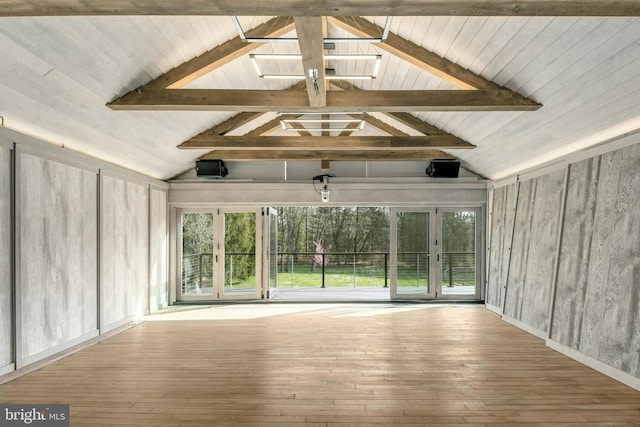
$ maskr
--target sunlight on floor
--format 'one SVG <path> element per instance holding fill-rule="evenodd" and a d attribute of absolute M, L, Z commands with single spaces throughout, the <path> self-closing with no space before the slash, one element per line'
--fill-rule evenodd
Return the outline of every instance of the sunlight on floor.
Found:
<path fill-rule="evenodd" d="M 204 320 L 232 320 L 253 319 L 290 314 L 301 313 L 332 317 L 368 317 L 419 310 L 433 309 L 447 306 L 451 308 L 452 304 L 423 304 L 401 303 L 367 304 L 328 303 L 316 304 L 305 303 L 285 304 L 264 304 L 245 304 L 202 306 L 174 306 L 160 313 L 145 317 L 144 321 Z"/>

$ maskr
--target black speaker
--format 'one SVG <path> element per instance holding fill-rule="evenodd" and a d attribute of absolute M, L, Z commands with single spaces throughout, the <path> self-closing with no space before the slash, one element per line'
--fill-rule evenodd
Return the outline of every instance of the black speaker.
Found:
<path fill-rule="evenodd" d="M 197 160 L 195 168 L 197 176 L 203 176 L 216 178 L 220 178 L 224 177 L 228 175 L 228 170 L 223 161 L 221 160 Z"/>
<path fill-rule="evenodd" d="M 459 173 L 460 161 L 454 160 L 444 160 L 435 159 L 437 160 L 432 160 L 426 170 L 426 175 L 433 178 L 457 178 Z"/>

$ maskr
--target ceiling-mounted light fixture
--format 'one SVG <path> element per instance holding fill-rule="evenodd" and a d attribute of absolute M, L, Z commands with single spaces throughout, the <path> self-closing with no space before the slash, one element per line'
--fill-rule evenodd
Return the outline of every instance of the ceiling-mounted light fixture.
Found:
<path fill-rule="evenodd" d="M 309 131 L 342 131 L 347 130 L 352 131 L 356 131 L 364 129 L 365 123 L 365 119 L 354 119 L 310 118 L 297 118 L 295 119 L 281 119 L 280 122 L 282 129 L 288 131 L 298 131 L 302 130 Z M 358 126 L 354 128 L 333 128 L 311 127 L 298 128 L 289 125 L 292 123 L 325 123 L 329 124 L 334 123 L 342 123 L 346 124 L 353 123 L 358 123 Z"/>
<path fill-rule="evenodd" d="M 387 40 L 392 20 L 391 15 L 386 17 L 385 25 L 382 32 L 381 37 L 377 38 L 323 38 L 323 42 L 326 44 L 330 43 L 349 42 L 364 43 L 362 42 L 371 43 L 379 43 L 384 42 Z M 237 16 L 232 16 L 233 23 L 238 33 L 240 39 L 245 43 L 285 42 L 297 42 L 299 38 L 253 38 L 247 37 L 239 21 Z"/>
<path fill-rule="evenodd" d="M 373 70 L 371 74 L 355 75 L 337 75 L 335 74 L 325 75 L 325 79 L 330 80 L 371 80 L 377 77 L 380 67 L 382 55 L 378 54 L 363 54 L 359 55 L 341 54 L 331 54 L 322 56 L 324 59 L 341 61 L 345 60 L 368 61 L 374 60 Z M 264 74 L 258 62 L 258 59 L 280 60 L 301 60 L 303 55 L 295 54 L 249 54 L 249 58 L 259 78 L 270 79 L 292 79 L 301 80 L 305 79 L 305 75 Z"/>
<path fill-rule="evenodd" d="M 330 198 L 330 190 L 328 189 L 329 177 L 333 177 L 336 175 L 328 174 L 324 174 L 313 177 L 314 187 L 317 193 L 321 195 L 321 201 L 324 203 L 328 203 Z M 320 181 L 322 183 L 322 187 L 320 191 L 316 188 L 316 181 Z"/>

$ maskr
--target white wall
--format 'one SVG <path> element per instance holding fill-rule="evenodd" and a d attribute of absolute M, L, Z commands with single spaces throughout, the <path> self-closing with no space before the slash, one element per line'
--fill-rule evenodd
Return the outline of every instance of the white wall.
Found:
<path fill-rule="evenodd" d="M 167 251 L 166 247 L 167 233 L 167 184 L 0 127 L 0 376 L 38 361 L 93 338 L 130 320 L 137 316 L 167 305 L 166 281 Z M 152 285 L 149 272 L 152 265 L 155 273 Z M 150 295 L 153 291 L 154 303 L 150 305 Z M 11 168 L 13 156 L 15 168 Z"/>

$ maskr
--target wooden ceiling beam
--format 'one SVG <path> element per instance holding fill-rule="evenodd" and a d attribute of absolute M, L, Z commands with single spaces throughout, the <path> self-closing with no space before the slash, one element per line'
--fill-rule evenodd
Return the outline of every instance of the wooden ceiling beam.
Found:
<path fill-rule="evenodd" d="M 403 112 L 385 112 L 384 114 L 427 136 L 433 135 L 449 134 L 439 128 L 417 118 L 409 113 Z M 345 80 L 331 80 L 331 86 L 343 90 L 361 91 L 362 89 Z M 386 130 L 374 124 L 375 126 L 384 131 L 393 135 L 392 130 Z M 386 125 L 391 129 L 397 129 L 389 125 Z M 384 123 L 380 119 L 377 123 Z M 366 115 L 370 117 L 374 116 Z"/>
<path fill-rule="evenodd" d="M 346 137 L 352 135 L 360 125 L 360 123 L 354 122 L 350 123 L 348 123 L 346 127 L 340 132 L 338 136 L 341 137 Z M 330 136 L 330 132 L 323 132 L 322 135 L 325 136 Z M 358 118 L 356 117 L 354 116 L 354 118 Z"/>
<path fill-rule="evenodd" d="M 361 119 L 365 120 L 366 124 L 370 125 L 392 136 L 410 136 L 410 135 L 369 114 L 365 113 L 360 115 L 353 115 L 354 118 Z"/>
<path fill-rule="evenodd" d="M 194 58 L 175 68 L 136 90 L 157 89 L 167 88 L 172 89 L 180 88 L 202 76 L 254 50 L 264 43 L 245 43 L 238 36 Z M 246 32 L 247 37 L 278 37 L 294 29 L 293 19 L 288 16 L 280 16 L 272 19 Z"/>
<path fill-rule="evenodd" d="M 332 136 L 328 137 L 316 136 L 258 136 L 252 137 L 246 136 L 212 136 L 205 138 L 194 138 L 177 146 L 181 149 L 246 150 L 314 150 L 359 151 L 387 149 L 391 150 L 440 149 L 474 149 L 474 145 L 452 135 L 424 136 L 420 137 L 410 136 Z"/>
<path fill-rule="evenodd" d="M 323 17 L 297 16 L 294 18 L 299 47 L 302 57 L 303 68 L 305 75 L 306 87 L 309 100 L 310 107 L 319 107 L 326 106 L 326 92 L 325 69 L 324 54 L 323 31 Z"/>
<path fill-rule="evenodd" d="M 74 16 L 97 15 L 145 15 L 274 16 L 290 15 L 303 16 L 361 16 L 365 11 L 368 16 L 579 16 L 640 16 L 640 3 L 636 0 L 524 0 L 520 1 L 506 0 L 407 0 L 392 2 L 385 0 L 333 0 L 310 2 L 306 0 L 273 0 L 258 2 L 231 0 L 183 0 L 179 2 L 172 0 L 127 0 L 112 2 L 101 0 L 2 0 L 0 11 L 0 16 Z"/>
<path fill-rule="evenodd" d="M 211 128 L 201 133 L 198 137 L 205 137 L 209 135 L 224 135 L 252 121 L 265 114 L 264 112 L 240 112 L 223 122 L 218 124 Z M 274 119 L 268 123 L 260 126 L 248 133 L 256 131 L 263 132 L 263 129 L 270 129 L 268 130 L 264 130 L 264 133 L 259 133 L 253 136 L 259 136 L 272 131 L 279 127 L 280 125 L 279 119 Z M 291 91 L 299 90 L 303 90 L 305 86 L 305 82 L 299 82 L 286 89 Z M 276 122 L 274 127 L 271 122 Z"/>
<path fill-rule="evenodd" d="M 535 111 L 542 106 L 531 100 L 517 96 L 513 92 L 506 90 L 477 91 L 461 90 L 407 91 L 327 91 L 327 106 L 310 108 L 306 94 L 288 91 L 255 90 L 183 89 L 155 91 L 134 91 L 107 104 L 112 110 L 181 111 L 247 111 L 320 112 L 373 112 L 440 111 Z"/>
<path fill-rule="evenodd" d="M 338 161 L 342 160 L 359 161 L 377 161 L 418 160 L 451 159 L 454 157 L 440 150 L 424 149 L 425 150 L 371 150 L 367 151 L 311 150 L 216 150 L 202 156 L 201 159 L 219 159 L 227 161 L 264 161 L 323 160 Z"/>
<path fill-rule="evenodd" d="M 376 44 L 376 46 L 446 81 L 455 85 L 461 89 L 497 89 L 499 86 L 428 50 L 391 32 L 390 32 L 385 42 Z M 353 17 L 333 17 L 328 19 L 331 23 L 359 37 L 380 37 L 384 29 L 363 18 L 355 16 Z"/>
<path fill-rule="evenodd" d="M 416 117 L 409 113 L 403 112 L 388 112 L 384 114 L 399 122 L 404 124 L 409 127 L 428 136 L 433 135 L 448 134 L 441 129 L 426 122 Z"/>
<path fill-rule="evenodd" d="M 237 114 L 202 133 L 202 135 L 224 135 L 231 131 L 252 121 L 265 114 L 264 112 L 241 112 Z"/>

